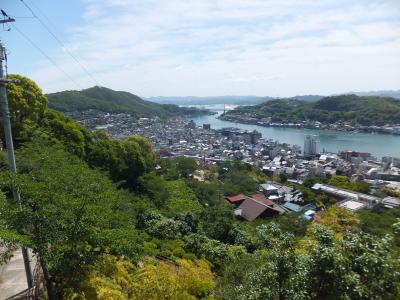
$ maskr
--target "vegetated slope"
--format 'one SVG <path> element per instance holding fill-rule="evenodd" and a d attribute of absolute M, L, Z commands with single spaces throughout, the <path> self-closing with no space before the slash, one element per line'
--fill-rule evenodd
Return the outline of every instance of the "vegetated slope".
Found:
<path fill-rule="evenodd" d="M 49 94 L 47 96 L 49 100 L 49 107 L 62 112 L 75 111 L 81 111 L 91 109 L 95 109 L 100 111 L 118 113 L 129 113 L 141 116 L 154 116 L 165 117 L 178 114 L 183 114 L 187 112 L 187 110 L 174 105 L 164 105 L 144 100 L 137 96 L 128 92 L 116 91 L 103 87 L 97 86 L 80 91 L 65 91 Z"/>
<path fill-rule="evenodd" d="M 315 102 L 311 102 L 289 99 L 278 99 L 269 101 L 259 105 L 253 106 L 240 107 L 235 110 L 229 112 L 229 114 L 236 114 L 249 113 L 260 118 L 265 117 L 271 117 L 272 122 L 291 122 L 314 121 L 319 121 L 325 123 L 345 122 L 350 124 L 371 125 L 400 124 L 400 100 L 392 98 L 386 97 L 346 95 L 325 97 Z"/>
<path fill-rule="evenodd" d="M 190 96 L 158 96 L 154 97 L 149 97 L 148 100 L 158 103 L 163 104 L 191 105 L 202 105 L 225 104 L 250 105 L 255 104 L 259 104 L 274 98 L 266 96 L 267 97 L 251 96 L 210 96 L 206 97 Z"/>
<path fill-rule="evenodd" d="M 46 295 L 49 300 L 70 299 L 244 299 L 399 299 L 400 291 L 399 237 L 400 223 L 396 221 L 396 208 L 390 210 L 392 218 L 381 218 L 388 210 L 364 212 L 360 218 L 353 212 L 331 205 L 336 200 L 312 192 L 311 187 L 328 179 L 315 177 L 307 179 L 303 185 L 293 185 L 304 194 L 306 201 L 328 209 L 319 212 L 315 222 L 304 221 L 296 214 L 286 214 L 277 218 L 245 222 L 234 217 L 233 208 L 226 205 L 223 196 L 239 193 L 251 194 L 258 191 L 259 184 L 267 179 L 258 167 L 243 163 L 238 160 L 224 162 L 216 168 L 200 168 L 194 159 L 186 157 L 158 160 L 149 142 L 143 137 L 135 136 L 122 140 L 114 140 L 101 131 L 93 132 L 59 112 L 49 109 L 40 88 L 32 81 L 25 77 L 13 75 L 9 79 L 18 79 L 20 83 L 9 83 L 8 88 L 12 122 L 17 145 L 18 173 L 11 175 L 6 169 L 6 152 L 0 152 L 0 240 L 6 256 L 0 254 L 0 265 L 21 244 L 31 249 L 42 267 Z M 355 183 L 345 176 L 333 176 L 327 183 L 359 191 L 369 188 L 367 184 Z M 199 182 L 190 175 L 201 169 L 209 180 Z M 17 185 L 22 201 L 17 202 L 9 198 Z M 395 195 L 392 190 L 381 191 L 385 195 Z M 162 167 L 155 171 L 157 163 Z"/>

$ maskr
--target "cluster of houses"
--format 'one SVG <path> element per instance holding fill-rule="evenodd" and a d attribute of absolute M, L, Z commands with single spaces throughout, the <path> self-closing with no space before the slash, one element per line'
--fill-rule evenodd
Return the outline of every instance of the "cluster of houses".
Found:
<path fill-rule="evenodd" d="M 276 182 L 269 181 L 266 183 L 260 185 L 260 192 L 249 196 L 242 194 L 231 196 L 226 198 L 227 203 L 233 205 L 235 209 L 235 215 L 247 221 L 252 221 L 258 218 L 272 217 L 281 215 L 292 212 L 299 213 L 301 217 L 311 221 L 316 212 L 316 207 L 312 204 L 305 205 L 302 197 L 302 193 L 296 189 L 288 186 L 282 185 Z"/>
<path fill-rule="evenodd" d="M 288 213 L 297 213 L 300 218 L 312 221 L 317 212 L 317 206 L 313 203 L 306 203 L 301 192 L 295 188 L 291 187 L 273 181 L 269 181 L 260 185 L 260 191 L 252 195 L 248 196 L 241 194 L 226 197 L 226 202 L 234 207 L 234 214 L 239 218 L 248 221 L 252 221 L 258 218 L 266 218 L 279 216 Z M 365 208 L 370 209 L 380 204 L 387 208 L 400 207 L 400 198 L 390 197 L 381 198 L 363 193 L 356 192 L 340 188 L 325 184 L 316 183 L 311 189 L 318 193 L 324 193 L 337 199 L 336 206 L 353 211 Z"/>

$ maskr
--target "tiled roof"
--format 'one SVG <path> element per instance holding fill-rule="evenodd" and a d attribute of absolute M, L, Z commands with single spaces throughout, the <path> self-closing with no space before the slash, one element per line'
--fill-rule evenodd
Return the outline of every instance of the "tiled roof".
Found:
<path fill-rule="evenodd" d="M 255 219 L 267 209 L 269 207 L 265 204 L 256 200 L 250 198 L 248 199 L 247 199 L 241 204 L 239 208 L 242 212 L 241 215 L 244 219 L 248 221 L 252 221 Z"/>
<path fill-rule="evenodd" d="M 238 195 L 231 196 L 226 198 L 230 203 L 234 203 L 239 201 L 243 201 L 247 199 L 248 199 L 248 197 L 242 194 L 238 194 Z"/>
<path fill-rule="evenodd" d="M 265 211 L 265 210 L 270 209 L 279 213 L 280 214 L 282 214 L 286 212 L 280 205 L 276 204 L 271 201 L 267 200 L 268 201 L 272 203 L 272 205 L 270 205 L 266 204 L 261 201 L 252 198 L 248 198 L 237 208 L 241 210 L 241 216 L 245 219 L 249 221 L 253 221 L 255 219 Z"/>
<path fill-rule="evenodd" d="M 254 194 L 250 197 L 252 198 L 259 201 L 260 202 L 269 206 L 272 206 L 274 203 L 270 200 L 266 198 L 264 194 L 258 193 L 256 194 Z"/>

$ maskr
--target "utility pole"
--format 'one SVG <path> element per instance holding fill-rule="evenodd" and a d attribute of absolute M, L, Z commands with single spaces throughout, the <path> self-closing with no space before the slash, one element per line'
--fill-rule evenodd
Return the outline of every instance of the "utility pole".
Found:
<path fill-rule="evenodd" d="M 3 63 L 6 57 L 6 51 L 4 46 L 0 41 L 0 96 L 3 124 L 4 128 L 7 151 L 8 153 L 9 167 L 12 172 L 16 172 L 16 163 L 15 159 L 13 142 L 9 109 L 7 95 L 6 84 L 11 81 L 6 79 L 4 75 Z M 28 250 L 24 247 L 22 247 L 22 252 L 26 276 L 28 288 L 33 288 L 33 279 Z M 13 190 L 13 196 L 15 201 L 21 203 L 21 199 L 20 194 L 18 190 Z M 8 19 L 0 20 L 0 23 L 14 22 L 15 20 L 11 18 L 6 18 Z"/>

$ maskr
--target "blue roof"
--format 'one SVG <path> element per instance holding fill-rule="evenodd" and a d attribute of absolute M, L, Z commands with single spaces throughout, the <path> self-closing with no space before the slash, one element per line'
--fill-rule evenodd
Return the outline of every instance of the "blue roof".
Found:
<path fill-rule="evenodd" d="M 296 212 L 300 212 L 302 209 L 303 208 L 299 205 L 293 203 L 287 202 L 282 206 L 288 209 Z"/>

